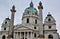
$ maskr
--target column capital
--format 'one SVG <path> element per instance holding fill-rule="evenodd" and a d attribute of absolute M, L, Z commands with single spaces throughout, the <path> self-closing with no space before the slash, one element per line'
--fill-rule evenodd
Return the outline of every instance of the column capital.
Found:
<path fill-rule="evenodd" d="M 43 6 L 41 0 L 39 3 L 38 9 L 43 9 Z"/>
<path fill-rule="evenodd" d="M 10 9 L 11 12 L 16 12 L 15 7 L 13 4 L 11 11 Z"/>

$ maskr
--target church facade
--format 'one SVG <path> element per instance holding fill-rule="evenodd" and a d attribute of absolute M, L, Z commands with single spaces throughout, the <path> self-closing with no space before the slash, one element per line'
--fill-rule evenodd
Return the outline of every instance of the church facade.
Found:
<path fill-rule="evenodd" d="M 42 16 L 43 12 L 42 14 L 43 6 L 41 2 L 39 2 L 38 10 L 38 12 L 36 8 L 34 8 L 33 2 L 31 2 L 29 7 L 25 9 L 25 10 L 22 17 L 22 23 L 20 24 L 14 25 L 14 17 L 16 10 L 15 11 L 15 7 L 14 5 L 10 11 L 11 11 L 11 20 L 10 18 L 6 18 L 3 22 L 1 28 L 0 35 L 0 39 L 59 39 L 59 34 L 57 32 L 56 25 L 56 21 L 53 16 L 49 13 L 48 13 L 46 18 L 45 19 L 43 24 L 43 14 Z"/>

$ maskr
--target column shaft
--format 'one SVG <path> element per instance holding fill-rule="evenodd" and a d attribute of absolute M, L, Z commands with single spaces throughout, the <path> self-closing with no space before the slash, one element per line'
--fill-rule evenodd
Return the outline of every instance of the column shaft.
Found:
<path fill-rule="evenodd" d="M 17 38 L 15 39 L 18 39 L 18 31 L 17 34 Z"/>
<path fill-rule="evenodd" d="M 20 33 L 20 39 L 21 39 L 21 31 Z"/>
<path fill-rule="evenodd" d="M 27 39 L 28 39 L 28 31 L 27 33 Z"/>
<path fill-rule="evenodd" d="M 31 33 L 31 39 L 32 39 L 32 31 Z"/>
<path fill-rule="evenodd" d="M 15 31 L 13 37 L 14 35 L 14 39 L 15 39 Z"/>
<path fill-rule="evenodd" d="M 24 33 L 24 39 L 25 39 L 25 31 Z"/>

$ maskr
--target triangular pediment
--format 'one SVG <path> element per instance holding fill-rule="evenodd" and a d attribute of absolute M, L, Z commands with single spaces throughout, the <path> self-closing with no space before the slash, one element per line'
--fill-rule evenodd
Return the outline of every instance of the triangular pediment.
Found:
<path fill-rule="evenodd" d="M 15 29 L 16 30 L 32 30 L 32 29 L 25 26 L 20 26 Z"/>

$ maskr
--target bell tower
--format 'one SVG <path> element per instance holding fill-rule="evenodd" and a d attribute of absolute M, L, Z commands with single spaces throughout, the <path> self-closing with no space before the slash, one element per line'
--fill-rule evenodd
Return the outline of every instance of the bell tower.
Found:
<path fill-rule="evenodd" d="M 45 19 L 44 24 L 44 34 L 46 38 L 47 39 L 59 39 L 59 36 L 57 32 L 56 25 L 56 21 L 52 15 L 50 13 L 50 11 Z"/>
<path fill-rule="evenodd" d="M 0 30 L 5 31 L 9 31 L 10 21 L 10 19 L 9 18 L 5 18 L 5 19 L 2 24 L 1 28 L 3 28 Z"/>

